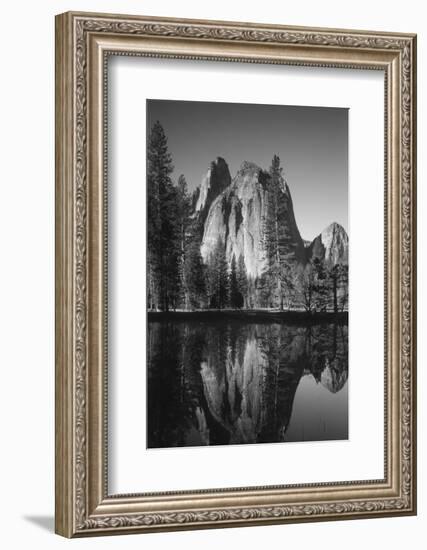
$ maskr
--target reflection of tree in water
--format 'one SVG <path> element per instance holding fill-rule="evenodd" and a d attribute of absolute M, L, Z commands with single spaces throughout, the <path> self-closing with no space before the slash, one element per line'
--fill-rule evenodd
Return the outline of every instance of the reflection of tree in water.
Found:
<path fill-rule="evenodd" d="M 271 330 L 267 330 L 262 340 L 263 351 L 266 359 L 262 392 L 262 396 L 264 416 L 262 429 L 258 437 L 258 442 L 282 441 L 291 416 L 293 402 L 297 387 L 304 369 L 304 351 L 305 329 L 278 325 L 274 325 Z"/>
<path fill-rule="evenodd" d="M 333 323 L 317 325 L 308 328 L 281 324 L 254 324 L 229 321 L 213 323 L 149 323 L 148 378 L 148 447 L 228 444 L 283 441 L 290 420 L 295 394 L 302 375 L 313 375 L 316 381 L 333 393 L 339 392 L 345 384 L 348 374 L 347 326 Z"/>
<path fill-rule="evenodd" d="M 148 404 L 148 447 L 187 446 L 187 438 L 195 428 L 202 441 L 206 430 L 204 414 L 199 403 L 199 371 L 193 367 L 200 363 L 204 341 L 200 334 L 187 326 L 173 323 L 162 324 L 156 323 L 150 323 L 148 333 L 148 390 L 147 394 Z"/>
<path fill-rule="evenodd" d="M 307 355 L 310 359 L 309 367 L 308 371 L 312 373 L 315 379 L 333 393 L 338 392 L 344 385 L 347 380 L 348 374 L 348 329 L 347 325 L 330 324 L 324 324 L 307 328 Z"/>

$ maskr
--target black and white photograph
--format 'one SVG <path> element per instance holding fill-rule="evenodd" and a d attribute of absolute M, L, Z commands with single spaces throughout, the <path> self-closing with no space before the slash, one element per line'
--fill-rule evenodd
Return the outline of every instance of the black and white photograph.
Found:
<path fill-rule="evenodd" d="M 234 1 L 108 0 L 37 2 L 18 0 L 2 4 L 2 130 L 1 295 L 2 372 L 1 539 L 4 550 L 80 550 L 95 549 L 150 550 L 261 550 L 282 545 L 320 550 L 420 550 L 427 533 L 427 480 L 422 467 L 427 458 L 427 402 L 422 393 L 426 385 L 427 334 L 427 193 L 424 185 L 427 113 L 422 100 L 427 79 L 427 35 L 424 3 L 413 0 L 405 2 Z"/>
<path fill-rule="evenodd" d="M 342 108 L 162 100 L 147 100 L 147 267 L 147 448 L 339 440 L 348 440 L 348 326 L 349 300 L 348 171 L 348 109 Z"/>

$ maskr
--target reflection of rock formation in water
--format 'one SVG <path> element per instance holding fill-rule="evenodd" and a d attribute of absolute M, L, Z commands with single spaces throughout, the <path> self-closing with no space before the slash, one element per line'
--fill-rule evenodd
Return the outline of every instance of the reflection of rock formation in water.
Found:
<path fill-rule="evenodd" d="M 306 328 L 279 324 L 258 324 L 229 322 L 217 323 L 150 323 L 149 338 L 148 422 L 148 447 L 229 444 L 283 441 L 290 421 L 295 394 L 302 376 L 312 376 L 332 393 L 340 392 L 348 377 L 347 356 L 347 327 L 343 325 L 325 324 Z"/>
<path fill-rule="evenodd" d="M 206 355 L 207 359 L 202 362 L 201 373 L 203 388 L 207 404 L 212 415 L 230 434 L 230 443 L 244 443 L 255 442 L 260 428 L 261 421 L 262 375 L 265 368 L 265 360 L 259 347 L 252 327 L 250 333 L 245 340 L 238 339 L 233 346 L 230 342 L 226 345 L 224 357 L 220 357 L 214 348 L 218 343 L 215 339 L 207 338 L 206 349 Z"/>
<path fill-rule="evenodd" d="M 348 377 L 348 373 L 347 370 L 340 370 L 334 362 L 328 363 L 324 370 L 322 371 L 320 379 L 321 384 L 325 387 L 332 393 L 336 393 L 342 389 L 346 382 Z"/>
<path fill-rule="evenodd" d="M 313 327 L 307 328 L 308 335 L 307 339 L 308 349 L 307 351 L 310 358 L 310 371 L 317 381 L 333 393 L 337 393 L 346 383 L 348 376 L 348 347 L 347 340 L 348 328 L 344 325 L 332 324 L 334 325 L 320 325 Z"/>

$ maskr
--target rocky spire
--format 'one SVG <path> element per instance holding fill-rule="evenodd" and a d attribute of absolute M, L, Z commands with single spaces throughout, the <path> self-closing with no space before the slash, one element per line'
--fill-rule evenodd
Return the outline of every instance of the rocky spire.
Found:
<path fill-rule="evenodd" d="M 219 238 L 225 243 L 227 259 L 230 265 L 234 255 L 237 262 L 242 255 L 248 276 L 253 278 L 261 276 L 267 269 L 267 260 L 265 252 L 265 241 L 264 237 L 265 219 L 268 215 L 267 186 L 269 174 L 252 162 L 244 161 L 241 166 L 231 184 L 218 195 L 211 205 L 205 221 L 201 252 L 204 261 L 206 262 L 212 253 Z M 282 201 L 284 214 L 279 221 L 286 228 L 286 232 L 289 236 L 289 251 L 288 259 L 305 262 L 305 249 L 295 221 L 290 191 L 286 183 L 279 196 L 279 200 Z"/>
<path fill-rule="evenodd" d="M 211 164 L 206 174 L 203 178 L 200 186 L 195 207 L 195 212 L 204 219 L 205 219 L 211 205 L 215 198 L 226 188 L 231 184 L 231 177 L 227 163 L 223 158 L 217 157 Z"/>

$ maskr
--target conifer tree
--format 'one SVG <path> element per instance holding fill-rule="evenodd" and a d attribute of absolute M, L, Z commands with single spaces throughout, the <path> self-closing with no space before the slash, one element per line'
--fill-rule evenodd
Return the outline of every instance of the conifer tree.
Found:
<path fill-rule="evenodd" d="M 235 256 L 233 255 L 230 268 L 229 283 L 229 301 L 230 307 L 234 308 L 238 308 L 242 307 L 243 296 L 239 290 L 237 275 L 237 269 Z"/>
<path fill-rule="evenodd" d="M 267 245 L 269 268 L 267 274 L 270 298 L 282 311 L 286 299 L 289 306 L 293 289 L 293 276 L 294 260 L 293 237 L 289 232 L 289 226 L 284 221 L 288 214 L 287 210 L 288 206 L 287 187 L 284 178 L 279 156 L 274 154 L 269 172 L 270 177 L 267 190 L 268 206 L 267 237 L 269 241 Z"/>
<path fill-rule="evenodd" d="M 205 274 L 205 269 L 201 255 L 199 242 L 191 236 L 190 239 L 187 250 L 185 266 L 185 275 L 186 287 L 188 295 L 189 305 L 193 308 L 199 308 L 204 305 L 206 293 Z"/>
<path fill-rule="evenodd" d="M 162 126 L 158 120 L 153 126 L 150 133 L 147 150 L 147 174 L 148 244 L 148 301 L 151 309 L 160 309 L 167 311 L 171 308 L 176 308 L 178 302 L 180 283 L 179 270 L 180 248 L 180 221 L 177 189 L 173 184 L 170 176 L 173 171 L 172 159 L 168 149 L 167 138 Z"/>
<path fill-rule="evenodd" d="M 340 310 L 343 311 L 348 307 L 348 295 L 349 273 L 349 269 L 347 264 L 342 264 L 340 271 L 340 285 L 338 299 Z"/>
<path fill-rule="evenodd" d="M 245 263 L 243 255 L 240 255 L 238 260 L 237 269 L 237 282 L 239 291 L 243 298 L 243 307 L 249 307 L 248 299 L 248 295 L 249 287 L 248 280 Z"/>
<path fill-rule="evenodd" d="M 225 246 L 222 238 L 219 238 L 212 254 L 208 261 L 207 270 L 207 287 L 210 300 L 210 306 L 219 309 L 226 307 L 228 302 L 228 269 L 225 251 Z"/>
<path fill-rule="evenodd" d="M 179 267 L 180 287 L 180 302 L 184 309 L 188 309 L 190 305 L 189 286 L 189 280 L 191 277 L 191 271 L 185 268 L 188 261 L 189 234 L 188 234 L 190 223 L 191 200 L 188 194 L 187 182 L 183 174 L 178 177 L 177 191 L 179 223 L 180 237 L 179 235 L 180 247 Z"/>
<path fill-rule="evenodd" d="M 343 311 L 347 305 L 348 295 L 348 266 L 343 264 L 336 264 L 326 269 L 326 276 L 329 286 L 330 297 L 332 300 L 332 308 L 336 314 L 339 310 Z"/>
<path fill-rule="evenodd" d="M 264 237 L 268 263 L 268 270 L 260 282 L 260 292 L 266 302 L 267 308 L 277 304 L 283 310 L 282 285 L 282 279 L 281 275 L 282 267 L 279 237 L 280 232 L 279 223 L 280 195 L 282 190 L 283 182 L 282 169 L 280 165 L 280 158 L 274 154 L 269 172 L 269 178 L 267 186 L 267 216 L 266 214 Z"/>

